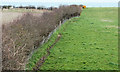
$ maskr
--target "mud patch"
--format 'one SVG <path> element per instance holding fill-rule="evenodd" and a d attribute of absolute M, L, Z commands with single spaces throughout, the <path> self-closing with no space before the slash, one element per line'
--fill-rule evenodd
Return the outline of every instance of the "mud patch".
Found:
<path fill-rule="evenodd" d="M 58 34 L 57 38 L 53 44 L 48 48 L 47 48 L 46 52 L 47 50 L 47 54 L 45 55 L 41 58 L 40 59 L 36 64 L 34 68 L 32 69 L 35 70 L 40 70 L 40 68 L 43 64 L 47 58 L 50 54 L 50 49 L 53 48 L 53 47 L 60 39 L 62 35 L 60 34 Z"/>

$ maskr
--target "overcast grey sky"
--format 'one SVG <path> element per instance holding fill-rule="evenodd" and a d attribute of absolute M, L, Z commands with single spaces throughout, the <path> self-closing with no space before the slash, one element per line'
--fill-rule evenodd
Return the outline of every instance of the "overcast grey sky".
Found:
<path fill-rule="evenodd" d="M 42 6 L 48 7 L 53 6 L 58 7 L 60 5 L 66 5 L 77 4 L 78 5 L 83 4 L 87 6 L 88 7 L 118 7 L 118 3 L 120 0 L 0 0 L 0 5 L 13 5 L 18 6 L 23 5 L 23 6 L 27 5 Z"/>
<path fill-rule="evenodd" d="M 109 2 L 113 2 L 118 3 L 119 0 L 0 0 L 0 2 L 98 2 L 96 3 L 100 2 L 99 3 Z"/>

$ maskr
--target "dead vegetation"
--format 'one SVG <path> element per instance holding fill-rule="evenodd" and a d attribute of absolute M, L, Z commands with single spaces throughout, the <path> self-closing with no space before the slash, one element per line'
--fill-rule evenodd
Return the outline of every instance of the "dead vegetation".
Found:
<path fill-rule="evenodd" d="M 102 19 L 101 21 L 106 22 L 113 22 L 113 20 Z"/>
<path fill-rule="evenodd" d="M 109 26 L 111 25 L 105 27 L 110 28 L 120 28 L 120 27 L 113 25 Z"/>
<path fill-rule="evenodd" d="M 13 20 L 15 21 L 8 23 L 10 24 L 3 24 L 2 29 L 3 32 L 2 37 L 2 41 L 3 49 L 2 47 L 3 66 L 3 70 L 24 70 L 25 68 L 26 60 L 31 52 L 40 46 L 41 41 L 42 43 L 43 37 L 47 37 L 49 34 L 51 32 L 58 26 L 60 21 L 65 21 L 63 20 L 68 19 L 75 16 L 79 16 L 81 14 L 81 10 L 79 6 L 60 6 L 59 8 L 54 10 L 51 12 L 44 12 L 42 16 L 38 16 L 33 13 L 26 13 L 18 20 Z"/>

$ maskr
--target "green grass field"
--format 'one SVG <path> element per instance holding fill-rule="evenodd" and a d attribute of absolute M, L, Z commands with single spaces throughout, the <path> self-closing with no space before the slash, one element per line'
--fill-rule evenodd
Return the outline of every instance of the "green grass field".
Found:
<path fill-rule="evenodd" d="M 62 36 L 58 43 L 50 50 L 51 54 L 48 57 L 43 65 L 40 69 L 43 70 L 118 70 L 118 8 L 86 8 L 88 9 L 84 9 L 80 17 L 76 17 L 71 19 L 71 20 L 66 21 L 52 36 L 48 42 L 46 43 L 34 53 L 32 57 L 29 61 L 29 64 L 26 65 L 26 69 L 27 69 L 31 70 L 35 65 L 36 62 L 45 54 L 46 54 L 46 49 L 54 42 L 57 37 L 57 34 L 61 32 Z"/>

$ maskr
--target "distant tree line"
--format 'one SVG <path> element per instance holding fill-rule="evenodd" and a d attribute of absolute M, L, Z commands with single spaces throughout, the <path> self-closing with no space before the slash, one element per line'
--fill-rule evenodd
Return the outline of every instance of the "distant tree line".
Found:
<path fill-rule="evenodd" d="M 34 7 L 36 6 L 30 6 L 32 5 L 28 6 L 20 6 L 16 7 L 11 5 L 2 5 L 4 6 L 0 6 L 1 9 L 3 9 L 1 10 L 6 9 L 18 8 L 23 9 L 32 9 L 45 10 L 51 10 L 58 9 L 56 7 L 52 7 L 46 8 L 42 6 Z M 83 5 L 79 5 L 80 7 L 85 8 L 87 7 Z"/>
<path fill-rule="evenodd" d="M 14 8 L 27 9 L 32 9 L 45 10 L 49 10 L 58 9 L 55 7 L 51 7 L 47 8 L 40 6 L 37 7 L 33 6 L 20 6 L 16 7 L 11 5 L 3 5 L 5 6 L 0 6 L 1 9 L 10 9 Z"/>
<path fill-rule="evenodd" d="M 5 6 L 0 6 L 1 9 L 6 9 L 15 8 L 15 6 L 7 5 L 3 5 Z"/>

